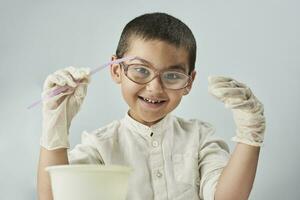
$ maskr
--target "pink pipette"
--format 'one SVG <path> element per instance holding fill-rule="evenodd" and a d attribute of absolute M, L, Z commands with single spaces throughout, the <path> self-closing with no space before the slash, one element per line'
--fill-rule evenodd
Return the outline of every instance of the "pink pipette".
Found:
<path fill-rule="evenodd" d="M 26 108 L 29 109 L 30 109 L 36 106 L 44 100 L 55 96 L 58 94 L 59 94 L 69 88 L 71 87 L 67 85 L 60 87 L 54 90 L 49 92 L 47 96 L 39 100 L 34 102 Z M 121 62 L 135 59 L 135 57 L 134 57 L 130 56 L 132 57 L 127 57 L 119 59 L 112 61 L 111 61 L 93 69 L 90 72 L 90 76 L 91 76 L 97 72 L 113 64 L 117 64 Z M 79 83 L 79 81 L 74 81 L 77 83 Z"/>

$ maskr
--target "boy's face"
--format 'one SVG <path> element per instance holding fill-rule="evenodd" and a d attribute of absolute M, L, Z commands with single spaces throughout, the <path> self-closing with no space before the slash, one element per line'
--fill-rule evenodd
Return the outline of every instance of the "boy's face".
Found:
<path fill-rule="evenodd" d="M 163 41 L 158 40 L 146 41 L 134 38 L 131 42 L 129 49 L 125 54 L 124 57 L 131 56 L 138 57 L 139 59 L 129 61 L 125 61 L 123 65 L 116 64 L 111 66 L 111 73 L 112 77 L 116 83 L 120 84 L 123 96 L 130 108 L 129 113 L 130 116 L 141 123 L 150 126 L 157 122 L 177 107 L 181 100 L 182 96 L 188 94 L 191 88 L 196 72 L 194 70 L 191 74 L 191 81 L 187 87 L 175 90 L 168 89 L 164 87 L 160 76 L 156 76 L 153 80 L 145 84 L 138 84 L 129 79 L 125 74 L 123 66 L 133 64 L 141 64 L 148 67 L 154 71 L 162 72 L 163 71 L 173 70 L 181 72 L 188 75 L 189 70 L 188 63 L 188 52 L 183 48 L 178 48 Z M 113 60 L 117 58 L 114 55 Z M 177 68 L 173 69 L 175 65 Z"/>

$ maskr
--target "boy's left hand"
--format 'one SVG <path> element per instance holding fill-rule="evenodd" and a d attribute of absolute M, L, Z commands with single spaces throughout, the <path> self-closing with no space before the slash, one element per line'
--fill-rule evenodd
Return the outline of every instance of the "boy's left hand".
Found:
<path fill-rule="evenodd" d="M 209 92 L 215 97 L 225 103 L 225 107 L 232 109 L 235 123 L 237 127 L 236 136 L 231 139 L 234 141 L 239 142 L 254 146 L 261 146 L 263 142 L 265 129 L 265 121 L 263 104 L 256 98 L 252 92 L 249 87 L 242 83 L 238 82 L 232 78 L 217 76 L 208 76 L 209 88 Z"/>

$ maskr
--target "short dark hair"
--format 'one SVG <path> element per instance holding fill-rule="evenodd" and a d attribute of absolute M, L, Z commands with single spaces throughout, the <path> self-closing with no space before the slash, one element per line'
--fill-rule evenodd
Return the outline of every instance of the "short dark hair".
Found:
<path fill-rule="evenodd" d="M 187 50 L 188 54 L 189 74 L 194 70 L 196 57 L 196 41 L 191 30 L 190 30 L 188 26 L 178 19 L 168 14 L 164 13 L 154 12 L 156 13 L 150 13 L 144 14 L 135 18 L 128 23 L 124 28 L 121 35 L 116 52 L 116 56 L 119 58 L 123 57 L 126 52 L 130 46 L 130 40 L 134 37 L 140 38 L 146 40 L 159 40 L 167 42 L 178 47 L 182 47 Z"/>

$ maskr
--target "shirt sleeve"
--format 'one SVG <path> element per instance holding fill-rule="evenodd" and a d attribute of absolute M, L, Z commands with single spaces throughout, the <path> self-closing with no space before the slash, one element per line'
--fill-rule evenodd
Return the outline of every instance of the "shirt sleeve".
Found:
<path fill-rule="evenodd" d="M 200 199 L 205 200 L 214 200 L 214 197 L 216 186 L 223 169 L 226 165 L 229 159 L 229 148 L 227 144 L 221 139 L 214 136 L 215 130 L 211 124 L 205 122 L 201 122 L 200 125 L 201 137 L 200 137 L 199 160 L 200 184 L 200 189 L 199 193 Z"/>
<path fill-rule="evenodd" d="M 68 152 L 68 157 L 70 165 L 71 164 L 104 164 L 104 162 L 99 152 L 94 144 L 95 137 L 93 135 L 86 132 L 83 132 L 82 137 L 82 143 L 75 146 L 72 150 Z"/>

